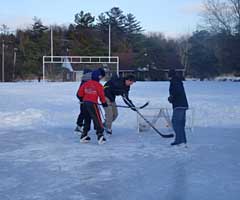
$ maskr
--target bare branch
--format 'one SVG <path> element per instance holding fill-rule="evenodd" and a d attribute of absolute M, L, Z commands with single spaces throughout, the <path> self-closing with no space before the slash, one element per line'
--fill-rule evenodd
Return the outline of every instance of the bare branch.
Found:
<path fill-rule="evenodd" d="M 204 20 L 205 18 L 205 23 L 209 26 L 212 31 L 222 32 L 223 31 L 230 33 L 232 32 L 232 17 L 230 14 L 228 5 L 224 2 L 220 2 L 219 0 L 206 0 L 204 4 L 205 9 L 203 14 Z"/>

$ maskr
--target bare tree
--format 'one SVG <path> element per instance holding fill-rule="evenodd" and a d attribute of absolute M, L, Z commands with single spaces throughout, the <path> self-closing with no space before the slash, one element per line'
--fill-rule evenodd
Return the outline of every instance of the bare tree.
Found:
<path fill-rule="evenodd" d="M 3 24 L 0 26 L 0 33 L 3 35 L 8 35 L 9 33 L 9 27 L 7 25 Z"/>
<path fill-rule="evenodd" d="M 232 9 L 234 15 L 233 15 L 235 23 L 235 28 L 237 33 L 240 34 L 240 0 L 228 0 L 231 2 L 232 6 L 231 5 Z"/>
<path fill-rule="evenodd" d="M 202 14 L 205 24 L 208 30 L 215 32 L 224 32 L 229 34 L 233 34 L 237 33 L 240 34 L 240 0 L 205 0 L 204 5 L 204 10 Z"/>
<path fill-rule="evenodd" d="M 189 50 L 189 41 L 190 35 L 187 35 L 183 36 L 177 40 L 178 44 L 178 52 L 181 60 L 181 64 L 184 66 L 185 72 L 187 75 L 189 72 L 189 65 L 188 60 L 189 54 L 188 56 Z"/>

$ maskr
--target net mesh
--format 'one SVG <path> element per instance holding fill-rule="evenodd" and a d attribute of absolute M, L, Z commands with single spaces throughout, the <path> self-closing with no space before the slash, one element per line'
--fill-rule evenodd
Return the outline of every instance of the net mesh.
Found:
<path fill-rule="evenodd" d="M 172 109 L 168 108 L 146 108 L 142 110 L 141 111 L 142 115 L 155 127 L 163 134 L 174 133 L 174 131 L 172 127 L 171 119 L 172 115 Z M 149 124 L 141 117 L 138 114 L 137 118 L 138 124 L 138 131 L 139 133 L 143 132 L 147 132 L 151 130 L 151 128 Z M 186 124 L 185 129 L 192 132 L 193 130 L 193 109 L 188 109 L 186 113 Z"/>
<path fill-rule="evenodd" d="M 83 71 L 86 69 L 93 70 L 91 71 L 95 70 L 100 67 L 104 68 L 106 75 L 105 80 L 107 80 L 112 76 L 117 73 L 117 69 L 116 64 L 103 63 L 97 64 L 92 63 L 88 64 L 73 63 L 45 63 L 45 79 L 48 81 L 74 81 L 81 81 L 81 79 L 83 75 Z"/>

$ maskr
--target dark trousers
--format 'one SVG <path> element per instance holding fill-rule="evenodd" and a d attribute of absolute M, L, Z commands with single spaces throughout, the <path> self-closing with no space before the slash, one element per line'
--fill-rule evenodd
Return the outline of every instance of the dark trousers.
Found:
<path fill-rule="evenodd" d="M 178 144 L 182 143 L 186 143 L 187 142 L 186 137 L 185 129 L 186 117 L 186 109 L 184 108 L 175 108 L 173 109 L 172 122 L 173 128 L 176 135 L 175 137 L 175 141 L 174 142 Z"/>
<path fill-rule="evenodd" d="M 93 121 L 94 125 L 94 129 L 96 129 L 96 133 L 98 136 L 102 136 L 104 131 L 104 130 L 100 114 L 98 107 L 96 104 L 89 102 L 84 102 L 83 104 L 84 122 L 83 134 L 87 135 L 88 131 L 89 132 L 91 124 L 91 120 Z"/>
<path fill-rule="evenodd" d="M 83 104 L 81 102 L 80 107 L 80 112 L 78 116 L 77 123 L 78 126 L 83 126 L 84 116 L 83 108 Z"/>

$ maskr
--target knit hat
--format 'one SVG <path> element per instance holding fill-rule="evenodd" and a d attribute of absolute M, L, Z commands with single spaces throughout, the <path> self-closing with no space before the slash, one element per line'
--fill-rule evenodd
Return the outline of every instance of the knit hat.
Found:
<path fill-rule="evenodd" d="M 98 69 L 93 71 L 92 74 L 92 80 L 98 81 L 99 82 L 101 78 L 105 76 L 105 72 L 103 73 L 104 70 L 100 68 Z"/>
<path fill-rule="evenodd" d="M 102 77 L 105 77 L 106 74 L 104 69 L 102 68 L 98 68 L 98 70 L 99 70 Z"/>

